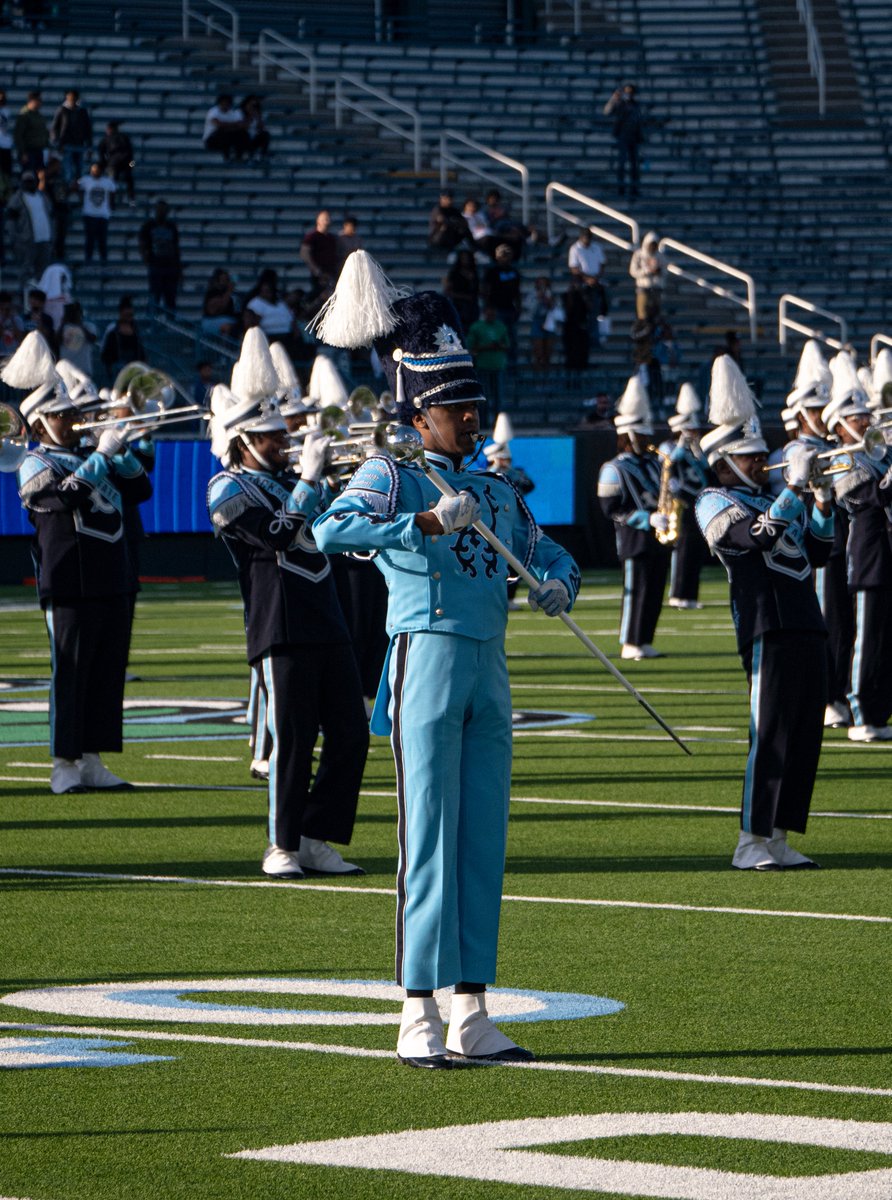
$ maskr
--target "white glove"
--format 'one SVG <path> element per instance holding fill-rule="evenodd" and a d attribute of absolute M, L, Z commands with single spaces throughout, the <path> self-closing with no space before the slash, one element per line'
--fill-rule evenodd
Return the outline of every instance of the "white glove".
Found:
<path fill-rule="evenodd" d="M 812 465 L 817 454 L 817 449 L 799 445 L 792 448 L 786 461 L 785 477 L 788 486 L 793 487 L 804 488 L 808 483 L 811 475 Z"/>
<path fill-rule="evenodd" d="M 311 484 L 317 483 L 322 476 L 327 466 L 328 454 L 332 441 L 330 436 L 318 430 L 313 430 L 306 435 L 302 448 L 299 461 L 299 470 L 302 480 Z"/>
<path fill-rule="evenodd" d="M 819 504 L 829 504 L 833 499 L 833 488 L 831 482 L 826 482 L 822 484 L 814 486 L 813 491 L 815 499 Z"/>
<path fill-rule="evenodd" d="M 535 611 L 541 609 L 550 617 L 554 617 L 567 610 L 570 604 L 570 595 L 565 585 L 559 580 L 549 580 L 535 590 L 529 593 L 528 602 L 531 608 Z"/>
<path fill-rule="evenodd" d="M 480 506 L 476 498 L 470 492 L 460 491 L 454 496 L 441 496 L 440 500 L 432 511 L 442 526 L 445 535 L 449 535 L 474 523 L 480 516 Z"/>
<path fill-rule="evenodd" d="M 649 524 L 654 530 L 664 533 L 668 530 L 669 524 L 669 519 L 667 515 L 659 512 L 652 512 L 649 517 Z"/>
<path fill-rule="evenodd" d="M 109 458 L 119 454 L 126 444 L 126 430 L 112 427 L 104 430 L 100 436 L 97 445 L 98 452 Z"/>

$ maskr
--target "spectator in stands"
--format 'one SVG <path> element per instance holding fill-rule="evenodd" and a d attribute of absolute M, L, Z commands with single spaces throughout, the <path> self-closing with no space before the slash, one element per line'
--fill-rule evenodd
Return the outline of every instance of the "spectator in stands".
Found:
<path fill-rule="evenodd" d="M 614 414 L 614 407 L 609 395 L 605 392 L 599 392 L 595 396 L 583 401 L 580 425 L 588 429 L 609 429 L 614 432 L 613 418 Z"/>
<path fill-rule="evenodd" d="M 629 272 L 636 284 L 636 314 L 639 320 L 649 320 L 655 322 L 660 314 L 665 272 L 665 257 L 658 251 L 659 237 L 654 231 L 644 235 L 640 247 L 633 252 L 630 263 Z"/>
<path fill-rule="evenodd" d="M 88 110 L 80 104 L 78 91 L 72 88 L 65 92 L 64 101 L 55 112 L 49 131 L 50 144 L 62 154 L 64 179 L 70 183 L 81 178 L 85 156 L 90 153 L 92 146 L 92 123 Z"/>
<path fill-rule="evenodd" d="M 495 249 L 495 262 L 484 274 L 481 289 L 481 293 L 485 301 L 492 305 L 498 318 L 507 328 L 510 340 L 509 353 L 509 363 L 513 368 L 517 361 L 517 324 L 521 311 L 521 276 L 513 261 L 515 257 L 510 246 L 503 243 Z"/>
<path fill-rule="evenodd" d="M 542 276 L 535 280 L 535 298 L 531 320 L 531 358 L 534 369 L 541 371 L 546 370 L 551 364 L 556 335 L 563 322 L 563 309 L 553 294 L 550 282 L 547 277 Z"/>
<path fill-rule="evenodd" d="M 203 133 L 203 141 L 205 149 L 221 153 L 224 160 L 228 161 L 234 156 L 241 161 L 249 149 L 249 138 L 246 122 L 240 110 L 235 110 L 233 106 L 233 98 L 231 94 L 223 93 L 217 96 L 215 104 L 209 109 L 206 115 Z"/>
<path fill-rule="evenodd" d="M 302 260 L 309 269 L 312 279 L 310 296 L 314 298 L 327 298 L 331 293 L 337 280 L 341 261 L 339 244 L 337 236 L 330 232 L 331 217 L 327 210 L 322 210 L 317 215 L 314 228 L 306 233 L 302 241 L 299 253 Z"/>
<path fill-rule="evenodd" d="M 10 292 L 3 290 L 0 294 L 0 356 L 7 357 L 15 351 L 24 336 L 23 322 L 14 310 L 13 299 Z"/>
<path fill-rule="evenodd" d="M 428 238 L 429 246 L 436 249 L 448 251 L 454 250 L 458 245 L 465 241 L 471 242 L 471 235 L 466 221 L 454 204 L 452 191 L 444 190 L 440 194 L 439 201 L 431 210 L 429 217 L 429 227 Z"/>
<path fill-rule="evenodd" d="M 245 330 L 259 325 L 270 343 L 282 341 L 290 353 L 292 340 L 295 334 L 295 317 L 291 307 L 279 296 L 278 277 L 276 270 L 268 268 L 261 272 L 256 286 L 246 304 L 243 316 Z"/>
<path fill-rule="evenodd" d="M 485 202 L 485 214 L 493 235 L 495 249 L 502 243 L 511 246 L 515 261 L 520 261 L 523 255 L 525 242 L 530 230 L 514 219 L 498 188 L 493 188 L 487 192 Z"/>
<path fill-rule="evenodd" d="M 66 254 L 66 239 L 70 222 L 72 185 L 64 179 L 61 159 L 57 153 L 52 151 L 48 154 L 45 166 L 38 173 L 38 187 L 46 196 L 50 203 L 54 227 L 53 257 L 57 260 L 64 261 Z"/>
<path fill-rule="evenodd" d="M 13 254 L 19 268 L 19 280 L 22 288 L 28 280 L 39 277 L 50 261 L 53 241 L 52 213 L 50 203 L 44 192 L 38 191 L 36 174 L 30 170 L 22 172 L 19 189 L 14 192 L 7 205 L 7 218 L 14 221 L 13 238 Z"/>
<path fill-rule="evenodd" d="M 12 178 L 13 140 L 13 128 L 11 115 L 7 103 L 7 96 L 5 90 L 0 89 L 0 175 Z"/>
<path fill-rule="evenodd" d="M 466 332 L 479 317 L 479 282 L 477 268 L 473 253 L 469 250 L 461 249 L 457 253 L 455 262 L 450 268 L 443 281 L 443 292 L 452 302 L 461 320 L 462 332 Z"/>
<path fill-rule="evenodd" d="M 363 240 L 357 233 L 358 221 L 356 215 L 348 214 L 344 217 L 341 229 L 337 235 L 340 267 L 349 255 L 356 250 L 364 247 Z"/>
<path fill-rule="evenodd" d="M 108 325 L 103 336 L 100 354 L 107 371 L 109 384 L 113 385 L 116 377 L 121 368 L 129 362 L 145 360 L 145 351 L 135 318 L 133 302 L 131 296 L 123 296 L 119 302 L 117 319 Z"/>
<path fill-rule="evenodd" d="M 206 409 L 209 407 L 209 401 L 210 393 L 217 382 L 215 369 L 210 361 L 204 360 L 196 363 L 196 377 L 193 383 L 192 392 L 192 402 Z"/>
<path fill-rule="evenodd" d="M 148 287 L 152 306 L 162 308 L 172 313 L 176 310 L 177 293 L 182 274 L 178 227 L 169 214 L 170 210 L 166 201 L 159 198 L 155 205 L 154 216 L 142 225 L 139 235 L 139 245 L 141 256 L 147 268 Z"/>
<path fill-rule="evenodd" d="M 474 365 L 484 394 L 495 412 L 503 411 L 503 381 L 510 343 L 509 330 L 498 317 L 492 302 L 485 302 L 482 318 L 470 326 L 465 337 L 465 343 L 474 360 Z"/>
<path fill-rule="evenodd" d="M 54 325 L 54 329 L 58 331 L 62 322 L 66 305 L 70 303 L 72 296 L 72 276 L 66 265 L 62 262 L 54 261 L 49 264 L 41 275 L 37 285 L 47 296 L 45 310 L 52 320 Z"/>
<path fill-rule="evenodd" d="M 97 332 L 95 326 L 84 320 L 81 305 L 74 301 L 65 306 L 61 325 L 58 336 L 59 350 L 59 357 L 70 362 L 88 375 L 93 376 L 92 349 L 97 340 Z"/>
<path fill-rule="evenodd" d="M 589 364 L 590 342 L 590 318 L 589 309 L 582 291 L 582 284 L 574 279 L 565 295 L 563 304 L 564 318 L 562 334 L 563 340 L 565 364 L 568 369 L 579 370 L 587 368 Z"/>
<path fill-rule="evenodd" d="M 102 168 L 117 184 L 124 183 L 129 206 L 135 206 L 135 187 L 133 174 L 134 160 L 134 152 L 131 138 L 120 129 L 121 121 L 111 120 L 106 123 L 105 134 L 98 145 L 98 156 Z"/>
<path fill-rule="evenodd" d="M 98 249 L 100 259 L 103 265 L 107 263 L 108 251 L 108 231 L 116 188 L 114 181 L 104 175 L 98 160 L 91 164 L 88 174 L 78 178 L 77 186 L 82 195 L 82 207 L 85 237 L 85 266 L 92 262 L 94 249 Z"/>
<path fill-rule="evenodd" d="M 599 318 L 606 317 L 609 310 L 609 304 L 607 292 L 602 280 L 603 270 L 607 260 L 600 246 L 594 242 L 590 228 L 582 228 L 575 242 L 571 245 L 568 256 L 568 267 L 570 274 L 578 283 L 580 293 L 585 302 L 589 316 L 589 338 L 592 345 L 597 347 L 600 341 Z"/>
<path fill-rule="evenodd" d="M 617 188 L 620 196 L 625 196 L 625 179 L 627 165 L 630 175 L 631 199 L 639 196 L 640 186 L 639 146 L 644 142 L 643 114 L 637 99 L 637 90 L 635 84 L 627 83 L 620 88 L 616 89 L 604 107 L 604 115 L 613 116 L 612 135 L 616 144 L 617 162 Z"/>
<path fill-rule="evenodd" d="M 468 198 L 464 203 L 462 214 L 467 224 L 476 250 L 490 258 L 492 257 L 498 240 L 494 234 L 486 215 L 481 209 L 478 201 L 474 198 Z"/>
<path fill-rule="evenodd" d="M 268 156 L 270 143 L 270 134 L 265 125 L 262 109 L 262 101 L 258 95 L 250 94 L 244 98 L 241 104 L 241 113 L 248 139 L 248 145 L 247 150 L 250 157 L 262 160 Z"/>
<path fill-rule="evenodd" d="M 23 169 L 34 173 L 35 177 L 38 170 L 43 167 L 49 143 L 49 132 L 40 111 L 42 106 L 42 98 L 39 90 L 28 93 L 26 103 L 18 114 L 14 127 L 13 138 L 18 160 Z"/>
<path fill-rule="evenodd" d="M 240 334 L 240 309 L 230 274 L 225 268 L 216 268 L 211 274 L 204 295 L 201 325 L 204 332 L 219 336 L 233 338 Z"/>
<path fill-rule="evenodd" d="M 47 295 L 38 287 L 30 288 L 27 295 L 27 307 L 22 319 L 22 325 L 25 332 L 37 331 L 41 333 L 54 354 L 58 354 L 58 349 L 56 341 L 55 327 L 51 317 L 45 311 Z"/>

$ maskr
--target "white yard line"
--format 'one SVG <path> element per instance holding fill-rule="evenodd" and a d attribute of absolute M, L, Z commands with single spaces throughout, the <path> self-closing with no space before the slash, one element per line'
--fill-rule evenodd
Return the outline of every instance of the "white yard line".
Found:
<path fill-rule="evenodd" d="M 221 762 L 236 763 L 244 761 L 243 757 L 235 756 L 207 756 L 164 754 L 144 754 L 145 759 L 172 761 L 217 762 Z"/>
<path fill-rule="evenodd" d="M 0 1029 L 31 1032 L 111 1037 L 140 1041 L 160 1041 L 285 1050 L 292 1052 L 306 1052 L 368 1058 L 395 1060 L 395 1051 L 334 1044 L 166 1032 L 153 1030 L 92 1026 L 76 1026 L 12 1022 L 0 1022 Z M 748 1087 L 801 1090 L 827 1093 L 884 1097 L 892 1097 L 892 1089 L 796 1080 L 781 1080 L 769 1078 L 697 1073 L 640 1068 L 628 1068 L 540 1060 L 530 1063 L 502 1064 L 521 1070 L 588 1074 L 678 1082 L 693 1082 Z"/>
<path fill-rule="evenodd" d="M 558 694 L 562 692 L 582 692 L 619 694 L 617 684 L 550 684 L 511 682 L 511 691 L 545 691 Z M 641 686 L 636 689 L 644 694 L 697 695 L 739 697 L 747 697 L 747 692 L 743 690 L 655 687 Z"/>
<path fill-rule="evenodd" d="M 262 881 L 238 880 L 88 871 L 71 871 L 35 868 L 11 868 L 0 868 L 0 876 L 14 876 L 62 878 L 103 879 L 127 882 L 167 883 L 215 887 L 281 889 L 336 892 L 396 897 L 396 889 L 342 884 L 304 883 L 270 879 Z M 723 906 L 688 905 L 675 903 L 538 896 L 504 895 L 503 900 L 507 902 L 583 907 L 620 908 L 682 912 L 695 912 L 766 917 L 836 921 L 875 924 L 892 924 L 892 916 L 763 909 Z"/>

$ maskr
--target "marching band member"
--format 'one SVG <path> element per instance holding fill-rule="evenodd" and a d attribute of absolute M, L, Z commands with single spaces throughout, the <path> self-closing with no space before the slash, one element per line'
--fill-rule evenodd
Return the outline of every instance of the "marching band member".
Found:
<path fill-rule="evenodd" d="M 647 440 L 654 433 L 647 392 L 639 375 L 631 377 L 619 403 L 616 418 L 618 456 L 601 466 L 597 490 L 602 511 L 616 526 L 617 553 L 624 566 L 623 604 L 620 637 L 622 658 L 637 660 L 662 657 L 652 644 L 661 609 L 671 550 L 657 540 L 656 533 L 665 533 L 669 526 L 668 516 L 658 510 L 662 466 L 657 455 L 647 449 Z"/>
<path fill-rule="evenodd" d="M 697 523 L 694 508 L 698 494 L 710 483 L 710 470 L 700 446 L 700 435 L 703 428 L 700 399 L 691 383 L 683 383 L 679 391 L 675 414 L 669 417 L 669 428 L 678 435 L 675 442 L 668 440 L 660 446 L 661 453 L 669 456 L 673 466 L 673 477 L 677 489 L 674 493 L 682 502 L 678 536 L 672 548 L 668 605 L 680 609 L 703 609 L 698 599 L 700 574 L 708 553 Z"/>
<path fill-rule="evenodd" d="M 124 505 L 148 499 L 152 489 L 144 470 L 126 446 L 124 434 L 110 427 L 102 432 L 95 447 L 80 447 L 81 435 L 74 427 L 80 415 L 55 369 L 49 349 L 39 333 L 30 333 L 2 373 L 9 386 L 35 388 L 21 404 L 21 413 L 39 444 L 24 460 L 18 471 L 19 493 L 35 531 L 32 545 L 39 600 L 45 615 L 51 650 L 50 748 L 53 764 L 50 787 L 55 794 L 131 787 L 104 766 L 100 754 L 122 750 L 123 702 L 129 635 L 129 560 L 123 522 Z"/>
<path fill-rule="evenodd" d="M 266 722 L 271 741 L 269 760 L 269 845 L 261 862 L 264 874 L 280 878 L 301 877 L 305 872 L 339 875 L 364 873 L 327 844 L 330 839 L 346 845 L 351 839 L 368 743 L 368 731 L 357 670 L 346 626 L 335 592 L 329 562 L 314 543 L 308 524 L 324 502 L 320 484 L 330 440 L 319 432 L 308 436 L 303 447 L 300 478 L 289 470 L 288 441 L 276 401 L 277 379 L 264 334 L 256 327 L 247 332 L 235 374 L 238 396 L 219 384 L 212 396 L 212 450 L 225 466 L 209 483 L 208 507 L 215 533 L 222 537 L 236 564 L 244 604 L 248 661 L 262 673 L 266 695 Z M 324 742 L 312 783 L 313 750 L 321 727 Z"/>
<path fill-rule="evenodd" d="M 786 483 L 781 470 L 785 463 L 783 447 L 770 451 L 768 459 L 768 469 L 771 473 L 765 486 L 767 491 L 773 496 L 778 496 L 784 490 Z M 793 439 L 799 428 L 799 422 L 796 415 L 790 408 L 785 406 L 779 413 L 785 432 Z"/>
<path fill-rule="evenodd" d="M 512 741 L 510 696 L 505 651 L 507 565 L 470 526 L 481 518 L 544 580 L 529 602 L 552 616 L 569 609 L 579 588 L 579 572 L 570 556 L 540 531 L 516 490 L 500 476 L 468 472 L 462 464 L 476 452 L 482 393 L 451 302 L 431 291 L 399 300 L 372 259 L 359 250 L 349 257 L 320 329 L 321 338 L 345 346 L 373 343 L 397 398 L 399 420 L 420 432 L 428 459 L 458 493 L 444 498 L 416 464 L 398 465 L 387 456 L 369 458 L 313 527 L 319 544 L 327 551 L 379 551 L 374 560 L 388 582 L 390 650 L 371 722 L 374 733 L 391 733 L 397 772 L 399 827 L 397 979 L 407 990 L 397 1047 L 399 1059 L 415 1067 L 451 1068 L 450 1054 L 476 1060 L 525 1060 L 533 1056 L 501 1033 L 486 1015 L 485 987 L 494 979 L 507 828 Z M 432 990 L 455 984 L 447 1037 Z M 351 297 L 368 294 L 371 281 L 378 297 L 372 315 Z"/>
<path fill-rule="evenodd" d="M 805 832 L 821 745 L 826 689 L 825 627 L 811 580 L 812 567 L 824 564 L 833 546 L 833 507 L 828 489 L 819 488 L 811 514 L 803 503 L 802 492 L 810 480 L 816 449 L 800 446 L 791 451 L 787 465 L 787 486 L 776 499 L 765 488 L 768 452 L 755 411 L 754 399 L 737 364 L 726 354 L 713 362 L 709 420 L 718 427 L 702 437 L 701 444 L 720 486 L 706 489 L 697 500 L 696 515 L 708 545 L 725 567 L 730 581 L 731 609 L 740 654 L 749 683 L 751 703 L 750 746 L 743 786 L 739 842 L 731 862 L 738 869 L 773 870 L 817 865 L 787 844 L 787 831 Z"/>
<path fill-rule="evenodd" d="M 892 478 L 892 448 L 888 448 L 878 461 L 860 449 L 853 452 L 854 469 L 837 477 L 834 487 L 836 498 L 849 515 L 849 529 L 846 553 L 848 586 L 855 602 L 855 637 L 851 665 L 848 699 L 854 724 L 848 729 L 848 739 L 857 743 L 892 739 L 892 728 L 887 724 L 892 713 L 892 548 L 889 535 L 892 498 L 888 489 Z M 842 351 L 831 362 L 833 377 L 832 399 L 821 415 L 831 432 L 839 436 L 842 452 L 861 441 L 871 423 L 871 414 L 851 359 Z"/>
<path fill-rule="evenodd" d="M 839 728 L 851 725 L 847 696 L 852 647 L 854 638 L 854 611 L 846 575 L 846 547 L 848 532 L 848 518 L 845 510 L 835 504 L 834 545 L 827 563 L 815 571 L 815 586 L 827 630 L 828 680 L 828 700 L 824 721 L 825 727 Z M 821 413 L 829 402 L 832 375 L 818 343 L 812 338 L 804 345 L 792 391 L 787 398 L 787 405 L 797 418 L 796 436 L 784 449 L 784 462 L 796 447 L 803 446 L 819 453 L 830 448 L 829 434 Z"/>

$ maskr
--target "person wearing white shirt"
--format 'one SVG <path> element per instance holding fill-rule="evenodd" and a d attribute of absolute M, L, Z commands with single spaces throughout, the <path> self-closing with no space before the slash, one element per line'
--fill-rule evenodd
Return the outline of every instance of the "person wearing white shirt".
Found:
<path fill-rule="evenodd" d="M 108 229 L 116 186 L 113 180 L 103 175 L 99 162 L 93 162 L 90 168 L 89 174 L 83 176 L 76 182 L 83 198 L 82 203 L 85 237 L 85 265 L 92 262 L 94 249 L 98 249 L 102 264 L 107 263 L 107 243 Z"/>
<path fill-rule="evenodd" d="M 571 245 L 568 257 L 568 268 L 572 278 L 571 285 L 580 288 L 589 316 L 589 332 L 592 343 L 597 346 L 600 340 L 599 318 L 605 318 L 609 310 L 607 291 L 600 279 L 607 261 L 600 246 L 594 242 L 591 230 L 587 228 L 582 228 L 576 241 Z"/>
<path fill-rule="evenodd" d="M 234 109 L 232 94 L 219 94 L 215 103 L 207 112 L 202 138 L 206 150 L 221 152 L 224 160 L 228 161 L 234 154 L 237 159 L 241 160 L 250 148 L 250 141 L 245 118 L 241 111 Z"/>

